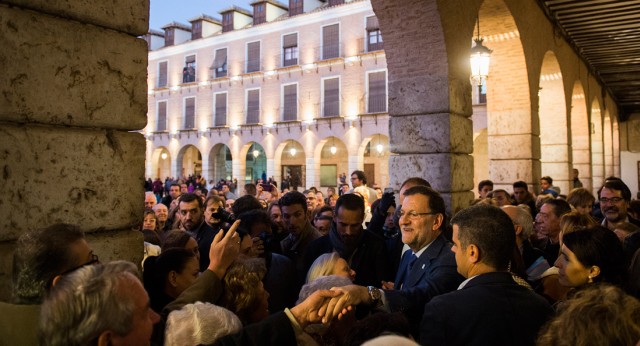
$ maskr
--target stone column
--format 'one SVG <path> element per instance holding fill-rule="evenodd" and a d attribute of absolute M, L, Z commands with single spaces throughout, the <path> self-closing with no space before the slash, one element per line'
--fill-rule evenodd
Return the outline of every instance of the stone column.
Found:
<path fill-rule="evenodd" d="M 147 50 L 145 41 L 136 37 L 148 31 L 149 2 L 120 0 L 105 2 L 27 0 L 1 0 L 0 6 L 0 57 L 4 78 L 0 78 L 0 137 L 2 174 L 0 178 L 5 191 L 0 202 L 0 265 L 0 299 L 6 300 L 10 297 L 12 253 L 15 240 L 25 231 L 61 222 L 77 224 L 87 231 L 87 241 L 102 261 L 124 259 L 139 264 L 143 254 L 142 234 L 130 228 L 142 222 L 144 165 L 146 144 L 142 134 L 129 132 L 144 128 L 146 123 L 147 94 L 146 90 Z"/>

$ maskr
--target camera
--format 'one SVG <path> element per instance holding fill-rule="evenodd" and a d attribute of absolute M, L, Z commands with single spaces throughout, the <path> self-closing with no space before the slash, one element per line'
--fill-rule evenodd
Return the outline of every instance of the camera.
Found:
<path fill-rule="evenodd" d="M 235 222 L 236 220 L 236 216 L 231 213 L 227 212 L 224 208 L 218 208 L 216 212 L 217 213 L 212 214 L 213 217 L 222 221 L 223 222 L 231 224 Z"/>

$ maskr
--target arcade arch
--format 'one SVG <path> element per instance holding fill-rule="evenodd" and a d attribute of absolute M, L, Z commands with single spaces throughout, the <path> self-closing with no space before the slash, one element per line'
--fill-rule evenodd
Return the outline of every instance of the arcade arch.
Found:
<path fill-rule="evenodd" d="M 589 120 L 587 112 L 587 105 L 584 91 L 581 83 L 578 79 L 574 84 L 571 100 L 571 143 L 573 168 L 579 170 L 579 178 L 585 188 L 591 191 L 593 187 L 591 161 L 591 149 L 589 125 Z"/>
<path fill-rule="evenodd" d="M 162 146 L 154 149 L 151 156 L 152 168 L 152 174 L 156 177 L 162 180 L 166 178 L 171 176 L 171 155 L 169 150 L 166 147 Z"/>
<path fill-rule="evenodd" d="M 227 145 L 222 143 L 218 143 L 212 147 L 209 153 L 209 157 L 208 178 L 216 182 L 221 179 L 230 180 L 232 179 L 232 161 L 233 157 L 230 149 Z"/>
<path fill-rule="evenodd" d="M 195 175 L 202 174 L 202 156 L 199 149 L 192 145 L 187 145 L 179 150 L 176 162 L 176 171 L 178 176 L 187 177 L 191 175 Z"/>

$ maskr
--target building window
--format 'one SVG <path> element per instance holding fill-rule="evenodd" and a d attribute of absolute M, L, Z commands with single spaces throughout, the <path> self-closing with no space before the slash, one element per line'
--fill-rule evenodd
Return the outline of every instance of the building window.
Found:
<path fill-rule="evenodd" d="M 387 111 L 387 104 L 386 81 L 386 71 L 381 71 L 379 72 L 373 72 L 368 74 L 368 113 L 382 113 Z"/>
<path fill-rule="evenodd" d="M 298 65 L 298 46 L 297 33 L 292 33 L 294 34 L 283 35 L 283 66 L 289 66 Z"/>
<path fill-rule="evenodd" d="M 340 115 L 340 92 L 339 88 L 340 84 L 340 81 L 338 77 L 334 78 L 328 78 L 323 81 L 323 117 L 331 117 Z"/>
<path fill-rule="evenodd" d="M 174 45 L 174 29 L 172 28 L 170 28 L 165 30 L 165 46 L 170 46 Z"/>
<path fill-rule="evenodd" d="M 167 78 L 168 68 L 168 64 L 167 60 L 162 62 L 158 63 L 158 77 L 157 86 L 158 88 L 162 88 L 167 87 L 167 82 L 168 84 Z"/>
<path fill-rule="evenodd" d="M 324 26 L 322 30 L 322 60 L 336 58 L 340 56 L 339 37 L 339 24 L 334 24 L 332 25 Z"/>
<path fill-rule="evenodd" d="M 247 57 L 246 72 L 248 73 L 260 71 L 261 67 L 260 66 L 260 41 L 252 42 L 247 44 Z"/>
<path fill-rule="evenodd" d="M 255 89 L 253 90 L 248 90 L 246 96 L 247 108 L 246 106 L 247 113 L 246 124 L 260 124 L 260 89 Z"/>
<path fill-rule="evenodd" d="M 202 21 L 197 21 L 192 23 L 192 40 L 198 39 L 202 38 Z"/>
<path fill-rule="evenodd" d="M 166 101 L 162 101 L 157 103 L 157 116 L 156 131 L 159 132 L 165 132 L 167 129 L 167 103 Z"/>
<path fill-rule="evenodd" d="M 367 50 L 368 52 L 380 50 L 384 49 L 383 44 L 382 36 L 380 31 L 379 26 L 378 20 L 376 16 L 370 16 L 372 17 L 367 17 L 366 21 L 367 41 Z"/>
<path fill-rule="evenodd" d="M 227 93 L 219 93 L 215 94 L 214 101 L 214 126 L 219 127 L 227 125 Z"/>
<path fill-rule="evenodd" d="M 223 25 L 222 32 L 228 32 L 234 30 L 233 13 L 232 11 L 229 12 L 227 12 L 222 15 L 222 23 Z"/>
<path fill-rule="evenodd" d="M 304 13 L 303 12 L 303 0 L 290 0 L 289 3 L 289 16 L 293 16 Z"/>
<path fill-rule="evenodd" d="M 344 4 L 344 0 L 329 0 L 329 6 L 335 6 L 337 5 Z"/>
<path fill-rule="evenodd" d="M 212 67 L 214 72 L 214 78 L 221 78 L 227 76 L 227 48 L 221 49 L 216 49 L 215 54 L 214 62 Z"/>
<path fill-rule="evenodd" d="M 283 86 L 283 115 L 282 117 L 283 121 L 293 121 L 297 120 L 298 101 L 297 98 L 297 84 L 291 84 Z"/>
<path fill-rule="evenodd" d="M 265 3 L 260 3 L 255 5 L 254 4 L 254 9 L 253 24 L 256 25 L 261 24 L 266 22 L 266 13 L 265 9 L 266 7 Z"/>
<path fill-rule="evenodd" d="M 195 127 L 195 97 L 189 97 L 184 99 L 184 117 L 185 121 L 184 125 L 184 129 L 194 129 Z"/>
<path fill-rule="evenodd" d="M 190 56 L 185 57 L 185 65 L 183 69 L 183 83 L 191 83 L 196 81 L 196 58 L 195 54 Z"/>

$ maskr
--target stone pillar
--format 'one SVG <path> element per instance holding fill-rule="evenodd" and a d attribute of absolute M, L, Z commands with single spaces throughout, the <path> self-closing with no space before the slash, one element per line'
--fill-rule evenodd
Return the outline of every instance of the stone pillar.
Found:
<path fill-rule="evenodd" d="M 129 131 L 144 129 L 146 122 L 147 94 L 146 90 L 147 50 L 145 41 L 136 37 L 147 33 L 149 2 L 120 0 L 105 2 L 26 0 L 0 0 L 0 56 L 4 78 L 0 78 L 0 145 L 2 149 L 2 174 L 0 178 L 5 191 L 0 202 L 0 274 L 0 299 L 7 300 L 10 295 L 13 244 L 19 235 L 26 231 L 59 222 L 78 224 L 87 232 L 87 241 L 103 262 L 123 258 L 140 264 L 143 253 L 142 234 L 131 230 L 132 226 L 142 222 L 144 165 L 146 146 L 143 135 Z"/>
<path fill-rule="evenodd" d="M 303 190 L 313 186 L 320 189 L 320 159 L 316 160 L 317 159 L 313 156 L 313 152 L 309 153 L 306 153 L 305 168 L 305 186 L 303 186 Z"/>
<path fill-rule="evenodd" d="M 470 155 L 472 151 L 471 94 L 467 67 L 455 59 L 449 60 L 449 56 L 468 51 L 476 8 L 474 4 L 462 6 L 461 2 L 440 8 L 437 1 L 412 0 L 402 1 L 372 0 L 373 8 L 380 20 L 381 31 L 385 37 L 386 56 L 389 70 L 389 113 L 391 118 L 389 127 L 391 155 L 389 163 L 390 185 L 397 188 L 408 177 L 419 176 L 428 180 L 443 196 L 450 212 L 454 212 L 468 205 L 473 198 L 473 161 Z"/>

